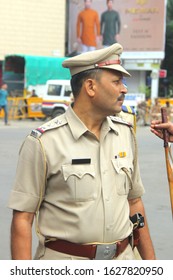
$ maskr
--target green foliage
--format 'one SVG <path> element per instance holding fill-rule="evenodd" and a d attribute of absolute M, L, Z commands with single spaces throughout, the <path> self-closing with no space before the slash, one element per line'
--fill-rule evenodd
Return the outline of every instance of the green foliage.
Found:
<path fill-rule="evenodd" d="M 167 0 L 167 23 L 169 23 L 169 21 L 173 20 L 173 0 Z"/>
<path fill-rule="evenodd" d="M 139 92 L 141 93 L 145 93 L 146 97 L 146 99 L 150 98 L 151 96 L 151 88 L 150 87 L 143 84 L 142 83 L 139 87 Z"/>
<path fill-rule="evenodd" d="M 166 25 L 166 29 L 165 48 L 165 57 L 160 68 L 167 69 L 167 77 L 169 81 L 169 88 L 172 88 L 173 86 L 173 0 L 167 0 L 167 12 Z"/>

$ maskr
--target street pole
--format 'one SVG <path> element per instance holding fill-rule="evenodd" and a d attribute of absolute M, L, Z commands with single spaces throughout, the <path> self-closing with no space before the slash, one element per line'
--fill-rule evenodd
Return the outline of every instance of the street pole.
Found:
<path fill-rule="evenodd" d="M 159 78 L 159 69 L 153 69 L 151 75 L 151 79 L 152 77 L 151 82 L 151 100 L 153 104 L 155 99 L 156 98 L 158 97 Z"/>

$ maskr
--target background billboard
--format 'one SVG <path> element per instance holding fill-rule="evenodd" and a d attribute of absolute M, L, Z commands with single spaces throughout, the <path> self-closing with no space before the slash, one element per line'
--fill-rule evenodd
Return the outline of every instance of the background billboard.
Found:
<path fill-rule="evenodd" d="M 121 29 L 119 39 L 119 43 L 123 45 L 124 51 L 123 58 L 146 58 L 146 51 L 148 54 L 148 58 L 158 58 L 162 59 L 164 56 L 165 34 L 166 6 L 166 0 L 114 0 L 113 6 L 115 10 L 119 12 L 121 21 Z M 73 51 L 73 44 L 77 41 L 76 34 L 76 26 L 77 16 L 80 11 L 84 8 L 84 0 L 70 0 L 69 13 L 69 51 Z M 99 17 L 101 16 L 101 13 L 107 9 L 106 0 L 92 0 L 92 8 L 98 11 Z M 101 42 L 99 42 L 97 48 L 102 48 Z"/>

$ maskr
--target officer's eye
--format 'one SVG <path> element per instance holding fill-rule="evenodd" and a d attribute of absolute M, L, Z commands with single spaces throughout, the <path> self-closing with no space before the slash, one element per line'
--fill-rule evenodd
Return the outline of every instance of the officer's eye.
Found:
<path fill-rule="evenodd" d="M 116 80 L 113 82 L 117 85 L 122 85 L 122 80 L 120 79 L 121 80 Z"/>

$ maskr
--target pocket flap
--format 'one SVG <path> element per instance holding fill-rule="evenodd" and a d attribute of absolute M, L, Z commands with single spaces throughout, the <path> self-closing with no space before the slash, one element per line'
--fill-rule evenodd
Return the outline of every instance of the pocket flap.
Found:
<path fill-rule="evenodd" d="M 121 173 L 120 172 L 123 168 L 127 169 L 127 170 L 132 172 L 133 168 L 133 167 L 130 161 L 127 160 L 127 158 L 119 158 L 117 159 L 112 159 L 112 162 L 114 167 L 117 172 L 117 173 Z"/>
<path fill-rule="evenodd" d="M 74 175 L 80 179 L 85 175 L 88 174 L 92 176 L 93 177 L 95 177 L 94 165 L 92 164 L 87 165 L 77 164 L 79 165 L 65 164 L 67 165 L 62 165 L 63 174 L 65 182 L 70 176 Z"/>

